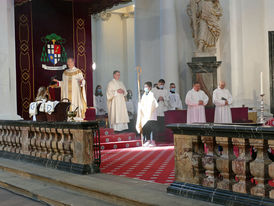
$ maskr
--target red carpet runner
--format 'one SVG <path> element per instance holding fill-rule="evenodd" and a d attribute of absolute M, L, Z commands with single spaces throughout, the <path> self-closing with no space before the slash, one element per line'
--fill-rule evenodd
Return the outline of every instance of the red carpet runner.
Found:
<path fill-rule="evenodd" d="M 101 146 L 101 150 L 106 150 L 117 149 L 126 148 L 139 147 L 141 146 L 141 142 L 140 137 L 137 137 L 135 133 L 130 132 L 126 133 L 114 133 L 114 131 L 113 129 L 105 128 L 100 128 L 100 136 Z"/>
<path fill-rule="evenodd" d="M 106 150 L 102 151 L 102 155 L 101 172 L 103 173 L 121 176 L 125 176 L 130 178 L 134 178 L 148 181 L 153 182 L 165 184 L 169 184 L 173 182 L 175 178 L 174 169 L 174 146 L 164 146 L 160 147 L 156 147 L 146 148 L 142 147 L 134 148 L 121 149 L 111 150 Z"/>

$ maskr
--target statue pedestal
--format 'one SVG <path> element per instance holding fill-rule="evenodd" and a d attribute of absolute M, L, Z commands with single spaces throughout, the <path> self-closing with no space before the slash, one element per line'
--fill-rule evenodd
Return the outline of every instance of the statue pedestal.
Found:
<path fill-rule="evenodd" d="M 209 98 L 209 102 L 207 106 L 214 106 L 212 102 L 212 96 L 213 92 L 217 87 L 217 70 L 219 66 L 220 66 L 222 62 L 217 60 L 215 56 L 210 56 L 212 57 L 194 57 L 192 58 L 192 62 L 187 63 L 190 68 L 192 71 L 192 82 L 199 82 L 201 86 L 201 89 L 207 94 Z"/>

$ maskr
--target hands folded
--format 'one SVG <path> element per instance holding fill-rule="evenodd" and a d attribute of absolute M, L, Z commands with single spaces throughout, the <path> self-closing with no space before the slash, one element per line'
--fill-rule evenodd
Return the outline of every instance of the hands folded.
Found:
<path fill-rule="evenodd" d="M 124 94 L 126 92 L 124 90 L 120 88 L 119 90 L 118 88 L 117 92 L 120 94 Z"/>

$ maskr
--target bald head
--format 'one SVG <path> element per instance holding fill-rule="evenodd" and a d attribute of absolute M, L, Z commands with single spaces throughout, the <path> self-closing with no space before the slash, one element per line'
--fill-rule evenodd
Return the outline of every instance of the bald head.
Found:
<path fill-rule="evenodd" d="M 220 89 L 224 89 L 226 85 L 225 81 L 220 81 L 219 83 L 219 87 Z"/>

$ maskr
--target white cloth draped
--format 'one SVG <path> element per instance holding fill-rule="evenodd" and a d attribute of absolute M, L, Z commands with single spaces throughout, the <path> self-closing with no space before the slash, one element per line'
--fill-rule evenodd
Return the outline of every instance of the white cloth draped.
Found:
<path fill-rule="evenodd" d="M 38 111 L 37 110 L 38 102 L 31 102 L 29 108 L 29 116 L 31 117 L 37 115 Z"/>
<path fill-rule="evenodd" d="M 157 111 L 158 103 L 154 96 L 153 92 L 150 91 L 147 95 L 146 93 L 142 96 L 141 100 L 138 105 L 138 112 L 136 124 L 136 129 L 139 134 L 141 131 L 141 130 L 148 121 L 153 120 L 157 121 Z"/>
<path fill-rule="evenodd" d="M 170 105 L 169 110 L 173 110 L 180 109 L 184 108 L 182 106 L 182 102 L 179 94 L 177 93 L 171 93 L 170 91 L 169 96 L 169 103 Z"/>
<path fill-rule="evenodd" d="M 59 104 L 59 101 L 49 101 L 45 103 L 45 112 L 49 114 L 51 114 L 55 111 L 55 107 Z"/>
<path fill-rule="evenodd" d="M 165 117 L 164 116 L 164 112 L 168 110 L 169 106 L 169 94 L 167 90 L 165 89 L 158 89 L 157 87 L 152 89 L 152 93 L 153 93 L 155 98 L 158 102 L 157 112 L 157 116 Z M 158 101 L 159 99 L 159 97 L 163 97 L 164 101 Z"/>
<path fill-rule="evenodd" d="M 187 93 L 185 101 L 188 107 L 187 110 L 187 122 L 188 124 L 195 123 L 204 123 L 206 122 L 205 109 L 205 105 L 207 105 L 209 99 L 208 98 L 208 97 L 202 90 L 196 91 L 193 89 Z M 203 101 L 204 105 L 199 105 L 199 101 Z"/>
<path fill-rule="evenodd" d="M 38 101 L 36 102 L 41 103 L 39 110 L 41 112 L 45 112 L 45 105 L 47 100 L 45 99 L 41 100 L 43 101 Z"/>
<path fill-rule="evenodd" d="M 106 95 L 107 95 L 108 116 L 110 124 L 110 127 L 114 129 L 116 131 L 120 131 L 128 129 L 128 125 L 129 119 L 126 104 L 125 97 L 127 94 L 126 89 L 124 85 L 121 81 L 113 79 L 108 83 Z M 123 89 L 124 90 L 124 94 L 117 93 L 119 89 Z"/>
<path fill-rule="evenodd" d="M 223 89 L 217 88 L 213 93 L 213 102 L 216 106 L 215 111 L 214 122 L 217 123 L 232 123 L 232 119 L 230 106 L 232 103 L 232 96 L 228 89 Z M 224 100 L 225 98 L 228 102 L 228 105 L 225 105 L 225 100 Z"/>

